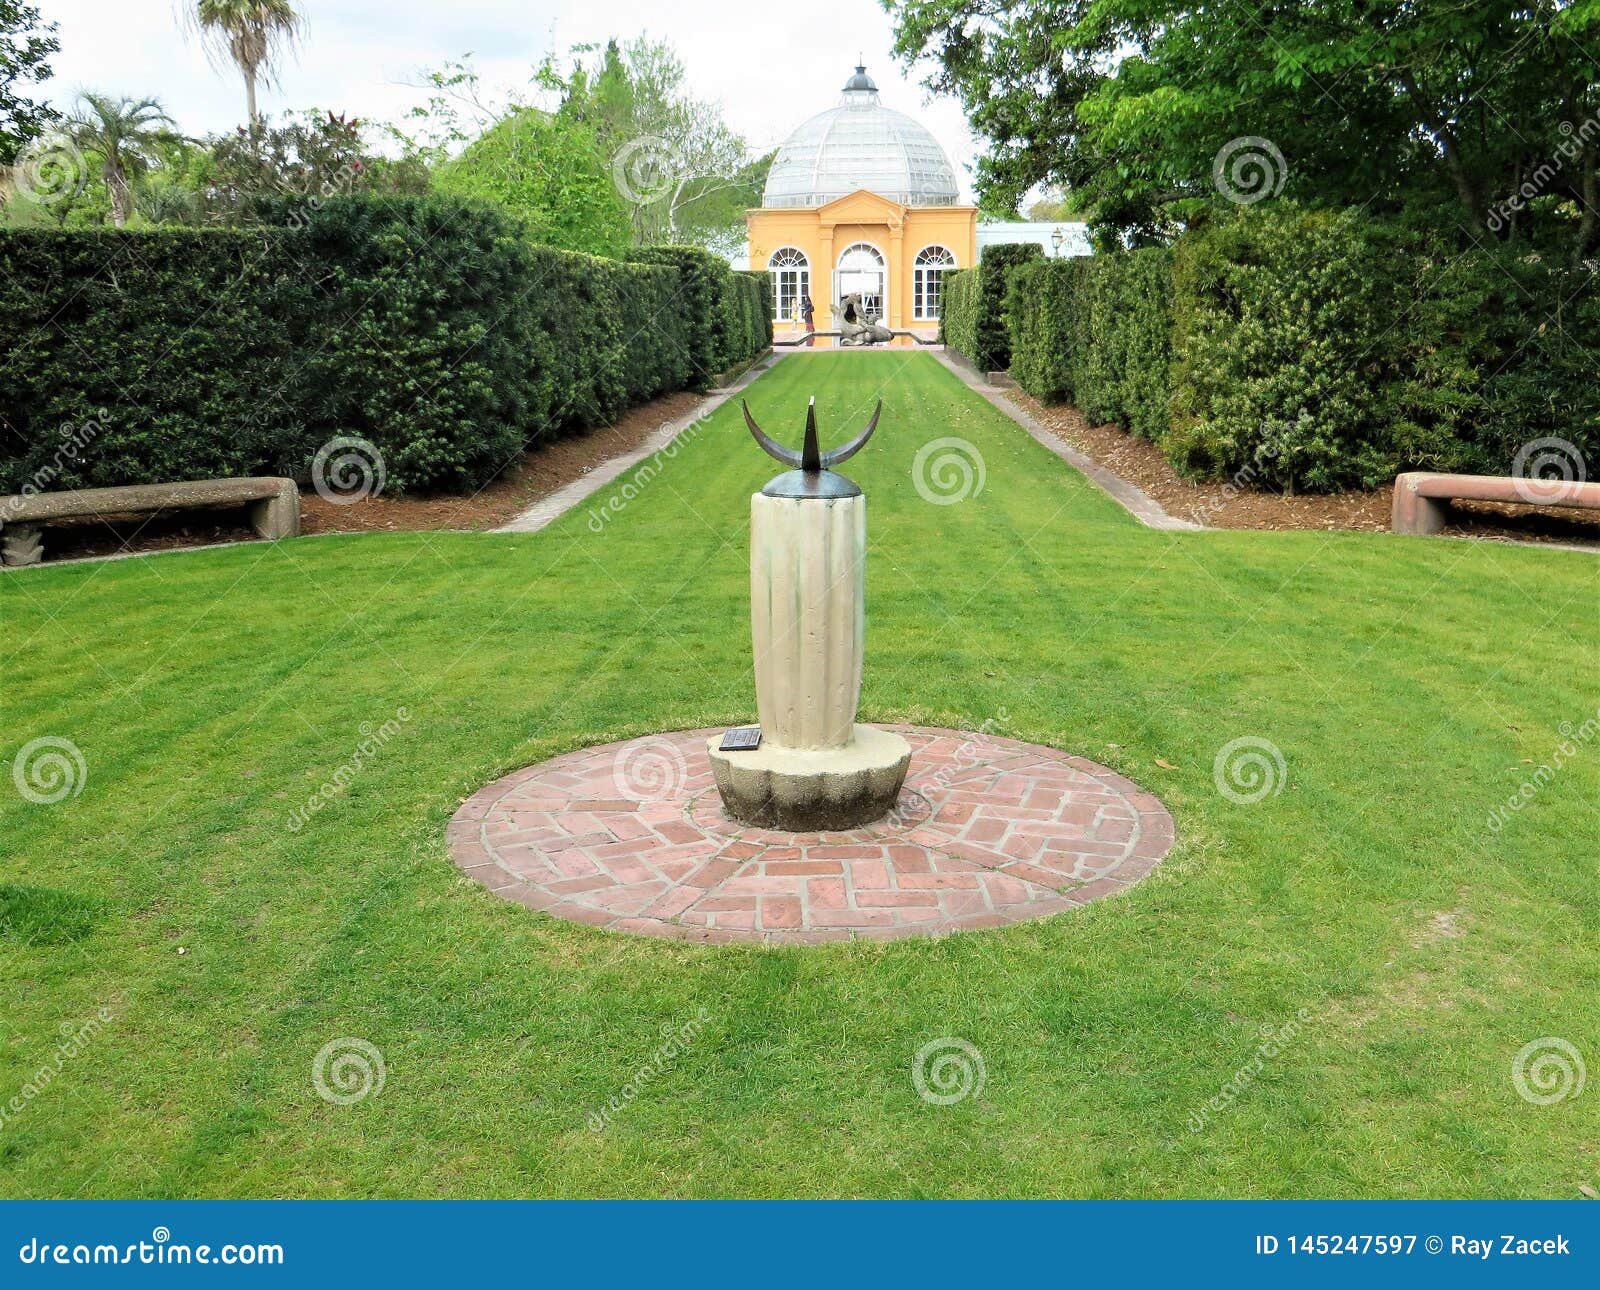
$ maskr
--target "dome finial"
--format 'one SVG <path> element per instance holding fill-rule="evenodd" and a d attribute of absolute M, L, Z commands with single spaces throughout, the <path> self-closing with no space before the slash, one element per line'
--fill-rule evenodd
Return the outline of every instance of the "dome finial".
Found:
<path fill-rule="evenodd" d="M 855 75 L 849 79 L 844 87 L 844 92 L 849 93 L 859 92 L 876 93 L 877 87 L 873 80 L 866 74 L 864 59 L 864 55 L 858 53 L 858 62 L 855 68 Z"/>

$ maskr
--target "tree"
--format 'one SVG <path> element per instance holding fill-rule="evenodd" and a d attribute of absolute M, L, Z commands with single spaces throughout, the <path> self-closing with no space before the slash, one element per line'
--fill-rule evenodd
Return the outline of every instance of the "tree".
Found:
<path fill-rule="evenodd" d="M 632 245 L 642 246 L 691 242 L 725 254 L 743 240 L 743 210 L 758 203 L 770 157 L 751 163 L 748 143 L 723 122 L 720 106 L 688 92 L 686 69 L 671 44 L 640 38 L 623 43 L 609 40 L 595 67 L 586 67 L 581 56 L 594 48 L 580 45 L 573 71 L 563 78 L 550 59 L 540 70 L 539 82 L 563 95 L 558 114 L 590 125 L 609 160 L 618 189 L 628 206 Z"/>
<path fill-rule="evenodd" d="M 113 223 L 123 228 L 133 210 L 132 181 L 160 159 L 160 144 L 172 122 L 156 99 L 107 96 L 89 92 L 80 95 L 78 109 L 68 121 L 68 131 L 74 143 L 85 152 L 100 157 L 101 177 L 109 198 Z"/>
<path fill-rule="evenodd" d="M 534 239 L 557 247 L 616 257 L 628 246 L 628 217 L 592 128 L 585 124 L 532 107 L 515 107 L 466 147 L 460 156 L 439 165 L 432 178 L 436 191 L 494 202 L 519 215 Z"/>
<path fill-rule="evenodd" d="M 193 16 L 208 50 L 216 60 L 227 59 L 238 68 L 245 82 L 249 127 L 256 130 L 261 121 L 257 106 L 257 80 L 271 83 L 280 57 L 293 45 L 304 23 L 291 0 L 198 0 Z"/>
<path fill-rule="evenodd" d="M 41 83 L 52 74 L 47 59 L 59 49 L 55 23 L 41 23 L 39 8 L 12 0 L 0 0 L 0 168 L 12 165 L 26 145 L 41 136 L 58 115 L 50 106 L 25 96 L 22 91 L 32 83 Z"/>
<path fill-rule="evenodd" d="M 1227 201 L 1246 202 L 1281 193 L 1306 202 L 1384 212 L 1451 210 L 1469 236 L 1512 238 L 1554 228 L 1569 229 L 1580 252 L 1600 241 L 1600 0 L 1306 0 L 1267 6 L 1256 0 L 1030 0 L 885 0 L 897 26 L 896 50 L 905 60 L 934 56 L 933 88 L 956 93 L 991 147 L 977 174 L 980 193 L 1014 206 L 1037 184 L 1074 189 L 1092 208 L 1098 225 L 1133 241 L 1164 237 Z"/>

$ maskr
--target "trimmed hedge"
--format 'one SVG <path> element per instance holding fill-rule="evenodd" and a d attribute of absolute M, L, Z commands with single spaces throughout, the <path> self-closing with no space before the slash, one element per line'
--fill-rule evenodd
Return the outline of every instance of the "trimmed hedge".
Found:
<path fill-rule="evenodd" d="M 1142 437 L 1158 440 L 1168 428 L 1169 409 L 1171 255 L 1164 247 L 1090 258 L 1034 261 L 1014 268 L 1009 277 L 1005 317 L 1013 348 L 1011 372 L 1026 390 L 1047 401 L 1073 400 L 1097 422 L 1114 422 Z"/>
<path fill-rule="evenodd" d="M 533 245 L 516 222 L 494 208 L 451 198 L 332 198 L 307 221 L 290 202 L 262 205 L 269 226 L 232 231 L 21 231 L 0 233 L 0 493 L 268 473 L 307 478 L 316 448 L 337 435 L 368 439 L 380 450 L 391 489 L 464 490 L 482 485 L 533 440 L 609 422 L 633 404 L 705 379 L 695 359 L 731 366 L 766 347 L 764 285 L 695 250 L 642 263 L 611 261 Z"/>
<path fill-rule="evenodd" d="M 1005 306 L 1009 272 L 1013 267 L 1044 258 L 1042 248 L 1033 243 L 999 244 L 984 248 L 977 268 L 946 274 L 943 280 L 941 317 L 941 341 L 965 355 L 982 371 L 1006 371 L 1012 363 L 1011 346 L 1005 318 Z"/>
<path fill-rule="evenodd" d="M 752 358 L 771 345 L 770 316 L 770 281 L 765 273 L 732 272 L 722 258 L 696 247 L 651 247 L 630 252 L 627 258 L 632 263 L 671 265 L 683 276 L 679 311 L 693 322 L 688 339 L 691 384 L 702 389 L 717 375 Z"/>
<path fill-rule="evenodd" d="M 1073 399 L 1093 420 L 1112 421 L 1158 443 L 1177 468 L 1197 476 L 1294 491 L 1323 492 L 1385 484 L 1400 470 L 1415 468 L 1507 474 L 1522 446 L 1542 437 L 1564 440 L 1590 464 L 1600 460 L 1600 387 L 1589 370 L 1600 347 L 1600 283 L 1592 272 L 1534 254 L 1482 248 L 1465 253 L 1432 231 L 1277 205 L 1246 210 L 1183 236 L 1175 246 L 1014 268 L 1006 309 L 1018 382 L 1041 399 Z"/>

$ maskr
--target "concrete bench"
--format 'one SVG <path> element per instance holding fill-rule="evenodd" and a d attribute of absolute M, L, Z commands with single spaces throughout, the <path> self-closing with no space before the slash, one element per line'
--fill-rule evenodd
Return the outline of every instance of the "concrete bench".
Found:
<path fill-rule="evenodd" d="M 1536 506 L 1551 506 L 1600 510 L 1600 482 L 1577 482 L 1564 480 L 1409 472 L 1397 476 L 1393 493 L 1391 527 L 1395 533 L 1436 534 L 1444 528 L 1447 501 L 1453 500 L 1487 501 Z"/>
<path fill-rule="evenodd" d="M 0 496 L 0 562 L 7 566 L 31 565 L 42 561 L 42 525 L 63 518 L 183 509 L 248 506 L 251 526 L 260 537 L 271 539 L 294 537 L 300 533 L 300 498 L 295 481 L 284 477 L 246 477 Z"/>

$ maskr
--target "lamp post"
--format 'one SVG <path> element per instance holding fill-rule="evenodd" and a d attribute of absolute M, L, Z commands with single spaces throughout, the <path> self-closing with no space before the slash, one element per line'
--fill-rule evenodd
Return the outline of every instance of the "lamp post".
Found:
<path fill-rule="evenodd" d="M 1053 250 L 1053 256 L 1059 257 L 1062 246 L 1065 240 L 1064 232 L 1058 225 L 1053 231 L 1050 239 Z"/>

